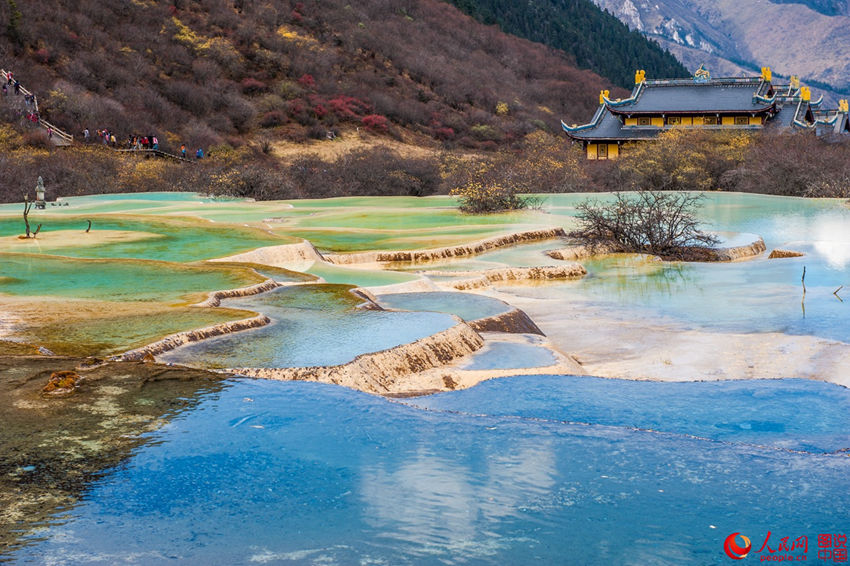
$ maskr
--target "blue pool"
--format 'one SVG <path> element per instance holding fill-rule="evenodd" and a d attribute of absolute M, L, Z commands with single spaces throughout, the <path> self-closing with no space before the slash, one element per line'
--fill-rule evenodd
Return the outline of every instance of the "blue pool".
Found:
<path fill-rule="evenodd" d="M 757 549 L 769 530 L 775 538 L 809 536 L 809 562 L 817 561 L 815 541 L 818 533 L 847 533 L 850 504 L 850 458 L 835 449 L 848 447 L 845 424 L 850 392 L 833 385 L 795 380 L 711 383 L 639 383 L 563 377 L 520 377 L 491 381 L 474 389 L 394 402 L 330 385 L 296 382 L 233 381 L 160 429 L 130 460 L 93 485 L 80 504 L 7 557 L 16 564 L 432 564 L 729 564 L 721 546 L 731 532 L 745 533 Z"/>

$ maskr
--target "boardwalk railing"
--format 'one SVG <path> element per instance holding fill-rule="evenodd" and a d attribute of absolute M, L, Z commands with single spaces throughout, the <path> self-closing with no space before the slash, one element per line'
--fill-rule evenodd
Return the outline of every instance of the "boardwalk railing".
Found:
<path fill-rule="evenodd" d="M 153 155 L 159 157 L 167 158 L 188 163 L 195 163 L 194 161 L 159 149 L 144 149 L 115 149 L 114 151 L 121 153 L 144 155 Z"/>

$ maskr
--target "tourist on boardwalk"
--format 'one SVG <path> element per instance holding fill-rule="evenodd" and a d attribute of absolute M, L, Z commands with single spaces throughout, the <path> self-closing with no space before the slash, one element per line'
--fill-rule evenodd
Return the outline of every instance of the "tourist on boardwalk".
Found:
<path fill-rule="evenodd" d="M 181 156 L 184 160 L 186 157 L 186 148 L 185 144 L 181 144 L 181 149 L 180 147 L 181 154 Z"/>
<path fill-rule="evenodd" d="M 2 88 L 3 95 L 8 95 L 8 89 L 6 84 L 4 84 L 3 83 Z"/>
<path fill-rule="evenodd" d="M 14 91 L 15 95 L 21 94 L 20 93 L 20 85 L 19 81 L 15 80 L 14 81 L 13 85 L 14 87 Z"/>
<path fill-rule="evenodd" d="M 203 159 L 204 155 L 204 153 L 202 148 L 198 148 L 196 152 L 196 159 L 201 160 L 199 159 Z"/>
<path fill-rule="evenodd" d="M 152 149 L 157 150 L 158 150 L 158 140 L 156 136 L 152 136 L 151 138 L 152 144 Z"/>
<path fill-rule="evenodd" d="M 7 84 L 10 85 L 13 83 L 13 75 L 12 71 L 8 71 L 6 76 L 7 80 Z"/>
<path fill-rule="evenodd" d="M 85 143 L 89 143 L 90 141 L 90 132 L 88 128 L 85 128 L 83 132 L 84 137 L 84 141 Z"/>
<path fill-rule="evenodd" d="M 116 148 L 117 142 L 117 141 L 115 136 L 113 132 L 110 136 L 110 143 L 113 148 Z"/>

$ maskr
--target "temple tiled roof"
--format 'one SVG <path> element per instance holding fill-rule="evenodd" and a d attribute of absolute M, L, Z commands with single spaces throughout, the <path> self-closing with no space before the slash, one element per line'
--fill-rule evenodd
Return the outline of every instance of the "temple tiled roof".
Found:
<path fill-rule="evenodd" d="M 575 130 L 562 122 L 562 127 L 573 138 L 590 141 L 599 140 L 620 140 L 625 141 L 650 139 L 656 137 L 661 130 L 656 127 L 626 127 L 618 117 L 614 115 L 604 106 L 600 106 L 592 122 L 586 126 L 582 126 Z"/>
<path fill-rule="evenodd" d="M 732 113 L 761 113 L 769 111 L 772 107 L 772 99 L 762 96 L 757 96 L 762 89 L 762 82 L 758 79 L 749 80 L 733 79 L 717 79 L 702 83 L 691 81 L 649 81 L 635 89 L 633 96 L 621 101 L 606 101 L 607 106 L 615 113 L 633 115 L 647 114 Z"/>

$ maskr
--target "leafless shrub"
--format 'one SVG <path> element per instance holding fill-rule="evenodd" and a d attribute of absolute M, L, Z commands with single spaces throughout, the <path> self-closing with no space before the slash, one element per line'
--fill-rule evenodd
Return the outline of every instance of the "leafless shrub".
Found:
<path fill-rule="evenodd" d="M 699 250 L 716 245 L 719 240 L 714 236 L 701 231 L 695 213 L 701 205 L 702 195 L 688 192 L 666 192 L 641 190 L 634 193 L 615 193 L 613 201 L 603 202 L 589 199 L 578 206 L 579 227 L 570 233 L 571 237 L 583 244 L 591 246 L 613 246 L 626 252 L 647 253 L 660 256 L 666 259 L 687 259 L 698 254 Z"/>

